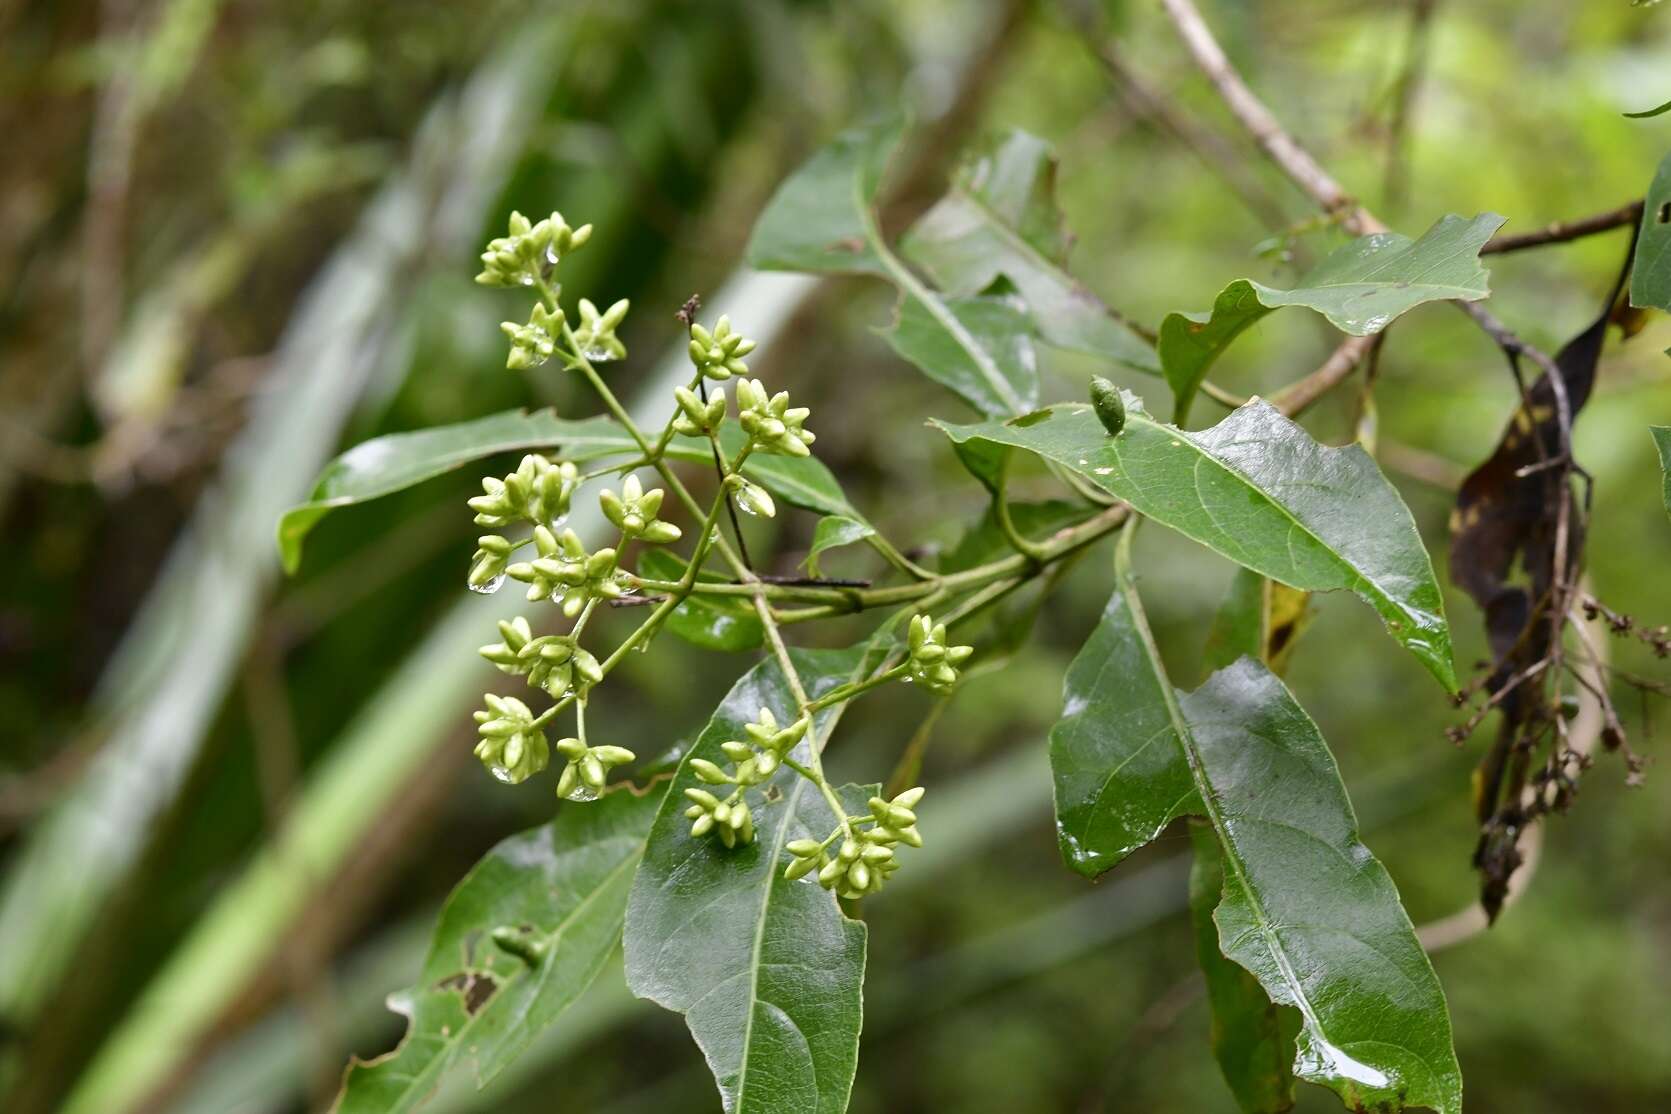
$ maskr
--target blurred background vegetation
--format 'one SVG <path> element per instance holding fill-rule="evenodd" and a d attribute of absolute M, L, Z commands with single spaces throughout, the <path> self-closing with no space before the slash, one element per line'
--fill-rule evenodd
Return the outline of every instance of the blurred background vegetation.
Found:
<path fill-rule="evenodd" d="M 470 283 L 475 254 L 512 207 L 596 223 L 594 243 L 565 268 L 571 290 L 634 300 L 617 390 L 659 407 L 658 360 L 681 351 L 674 311 L 693 290 L 767 344 L 755 367 L 813 408 L 821 455 L 893 538 L 948 547 L 985 503 L 922 418 L 962 416 L 960 403 L 906 367 L 871 330 L 890 313 L 881 284 L 747 275 L 737 261 L 754 216 L 782 175 L 846 123 L 905 106 L 918 123 L 886 216 L 896 228 L 936 195 L 960 146 L 1000 127 L 1026 127 L 1057 146 L 1078 275 L 1137 322 L 1204 307 L 1229 278 L 1292 279 L 1280 234 L 1311 213 L 1235 133 L 1149 4 L 749 0 L 385 4 L 359 0 L 14 0 L 0 4 L 0 851 L 0 1106 L 11 1114 L 67 1110 L 247 1114 L 324 1109 L 347 1056 L 391 1048 L 403 1025 L 381 1002 L 415 975 L 438 902 L 487 847 L 552 812 L 549 780 L 507 790 L 470 761 L 470 706 L 493 674 L 473 653 L 514 601 L 465 594 L 471 470 L 329 518 L 315 532 L 300 576 L 280 580 L 272 528 L 334 451 L 372 434 L 577 399 L 559 373 L 506 374 L 497 323 L 507 303 Z M 1065 666 L 1101 610 L 1110 575 L 1099 550 L 1049 599 L 1028 651 L 966 687 L 932 726 L 923 858 L 867 914 L 873 925 L 857 1111 L 1233 1110 L 1208 1050 L 1207 1015 L 1184 908 L 1188 841 L 1167 837 L 1094 888 L 1058 865 L 1043 748 Z M 1639 197 L 1671 140 L 1671 119 L 1622 119 L 1671 95 L 1671 15 L 1617 0 L 1238 0 L 1207 9 L 1239 65 L 1291 126 L 1382 216 L 1413 235 L 1446 212 L 1500 211 L 1521 231 Z M 1671 1109 L 1671 788 L 1656 769 L 1637 791 L 1603 758 L 1571 815 L 1552 824 L 1531 890 L 1492 931 L 1437 955 L 1473 1111 Z M 1471 901 L 1469 774 L 1487 735 L 1457 750 L 1442 735 L 1456 714 L 1353 600 L 1319 598 L 1290 679 L 1337 753 L 1372 847 L 1391 869 L 1418 925 Z M 1491 449 L 1514 402 L 1500 358 L 1458 313 L 1432 305 L 1390 331 L 1377 390 L 1382 455 L 1442 563 L 1451 485 Z M 715 1111 L 714 1089 L 678 1017 L 637 1002 L 611 973 L 487 1094 L 452 1079 L 435 1111 Z M 1671 619 L 1670 540 L 1646 423 L 1671 421 L 1670 324 L 1609 348 L 1576 444 L 1596 483 L 1590 578 L 1601 599 L 1654 623 Z M 616 740 L 652 755 L 691 737 L 745 660 L 662 639 L 603 698 Z M 1616 234 L 1491 261 L 1497 313 L 1550 351 L 1592 319 L 1625 249 Z M 1158 530 L 1142 537 L 1140 561 L 1166 650 L 1192 662 L 1231 568 Z M 1268 391 L 1314 368 L 1333 343 L 1316 319 L 1271 317 L 1214 374 L 1233 391 Z M 857 704 L 831 754 L 835 776 L 876 775 L 934 708 L 906 689 Z M 786 571 L 805 553 L 810 516 L 750 526 Z M 1325 441 L 1351 437 L 1354 385 L 1307 420 Z M 1476 609 L 1460 593 L 1449 601 L 1465 666 L 1483 653 Z M 1088 362 L 1051 355 L 1051 397 L 1083 397 Z M 1638 749 L 1654 758 L 1653 705 L 1621 690 Z M 1144 107 L 1143 89 L 1185 120 L 1207 160 Z M 1618 666 L 1653 673 L 1642 648 L 1619 643 Z M 865 556 L 836 554 L 832 574 L 868 575 Z M 1327 230 L 1299 237 L 1298 258 L 1329 247 Z M 1157 381 L 1123 381 L 1161 404 Z M 1220 147 L 1236 185 L 1208 166 Z"/>

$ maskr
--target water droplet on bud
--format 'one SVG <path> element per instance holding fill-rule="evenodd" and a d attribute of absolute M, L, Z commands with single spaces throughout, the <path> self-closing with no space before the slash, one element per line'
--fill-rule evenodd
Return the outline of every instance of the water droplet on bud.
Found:
<path fill-rule="evenodd" d="M 561 799 L 578 803 L 584 803 L 596 801 L 599 795 L 594 789 L 577 780 L 577 784 L 568 793 L 563 795 Z"/>
<path fill-rule="evenodd" d="M 510 770 L 506 767 L 495 764 L 488 767 L 490 774 L 497 780 L 503 783 L 509 784 L 513 783 L 514 778 Z"/>
<path fill-rule="evenodd" d="M 478 594 L 491 595 L 497 592 L 507 579 L 506 574 L 502 573 L 487 582 L 480 583 L 468 582 L 467 586 L 469 590 Z"/>

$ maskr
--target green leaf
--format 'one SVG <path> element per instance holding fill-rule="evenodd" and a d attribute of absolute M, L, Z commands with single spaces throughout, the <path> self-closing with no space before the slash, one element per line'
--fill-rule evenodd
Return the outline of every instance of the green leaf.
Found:
<path fill-rule="evenodd" d="M 1296 1009 L 1275 1006 L 1250 971 L 1230 961 L 1221 950 L 1213 912 L 1223 893 L 1223 861 L 1212 827 L 1198 820 L 1189 823 L 1194 855 L 1189 886 L 1191 921 L 1212 1015 L 1211 1037 L 1214 1054 L 1226 1081 L 1244 1114 L 1282 1114 L 1295 1104 L 1293 1066 L 1300 1015 Z"/>
<path fill-rule="evenodd" d="M 449 1069 L 470 1057 L 476 1061 L 478 1085 L 486 1085 L 591 984 L 619 943 L 630 886 L 662 795 L 622 788 L 589 805 L 562 805 L 554 821 L 500 842 L 460 883 L 443 907 L 418 985 L 391 997 L 391 1007 L 409 1018 L 408 1032 L 396 1051 L 368 1063 L 356 1062 L 348 1070 L 335 1114 L 397 1114 L 419 1108 Z"/>
<path fill-rule="evenodd" d="M 1671 100 L 1659 106 L 1638 112 L 1627 112 L 1622 114 L 1627 118 L 1642 119 L 1656 117 L 1671 110 Z"/>
<path fill-rule="evenodd" d="M 959 394 L 984 415 L 1010 415 L 1038 405 L 1038 374 L 1028 318 L 1019 307 L 1003 297 L 941 298 L 909 276 L 909 285 L 903 284 L 895 322 L 881 332 L 897 352 L 931 378 Z"/>
<path fill-rule="evenodd" d="M 1671 153 L 1660 163 L 1646 195 L 1631 278 L 1630 301 L 1632 306 L 1651 307 L 1671 311 Z"/>
<path fill-rule="evenodd" d="M 548 409 L 532 412 L 509 410 L 466 422 L 383 436 L 365 441 L 334 459 L 322 472 L 308 501 L 288 509 L 279 521 L 277 538 L 285 571 L 294 573 L 299 565 L 303 541 L 309 530 L 331 510 L 391 494 L 476 460 L 502 452 L 571 443 L 583 449 L 611 439 L 610 429 L 620 429 L 605 418 L 570 422 Z"/>
<path fill-rule="evenodd" d="M 1039 336 L 1054 346 L 1100 356 L 1152 374 L 1159 370 L 1154 348 L 1065 270 L 1070 240 L 1053 196 L 1057 164 L 1048 143 L 1025 132 L 1012 130 L 965 160 L 947 194 L 913 226 L 900 243 L 903 256 L 924 269 L 951 297 L 968 297 L 984 292 L 1002 277 L 1015 287 Z"/>
<path fill-rule="evenodd" d="M 1203 653 L 1203 668 L 1209 673 L 1228 665 L 1243 656 L 1251 656 L 1263 661 L 1276 673 L 1283 674 L 1286 658 L 1307 616 L 1308 595 L 1259 575 L 1246 568 L 1238 568 L 1234 576 L 1230 590 L 1215 616 Z"/>
<path fill-rule="evenodd" d="M 1179 694 L 1168 679 L 1138 598 L 1129 563 L 1130 527 L 1118 547 L 1115 593 L 1095 633 L 1069 669 L 1063 718 L 1050 735 L 1063 856 L 1073 868 L 1094 878 L 1156 835 L 1175 818 L 1198 815 L 1207 821 L 1224 866 L 1222 898 L 1214 914 L 1222 954 L 1255 976 L 1272 1001 L 1301 1013 L 1293 1071 L 1300 1078 L 1332 1088 L 1354 1109 L 1424 1105 L 1447 1114 L 1460 1114 L 1461 1086 L 1443 994 L 1386 871 L 1357 837 L 1357 823 L 1332 757 L 1314 724 L 1275 675 L 1250 657 L 1216 673 L 1195 693 Z"/>
<path fill-rule="evenodd" d="M 890 279 L 901 293 L 894 323 L 883 332 L 897 351 L 931 377 L 955 391 L 984 415 L 1015 414 L 1036 404 L 1038 386 L 1029 321 L 1018 307 L 999 297 L 945 297 L 929 288 L 884 242 L 872 208 L 885 168 L 902 135 L 900 125 L 895 121 L 844 133 L 789 177 L 776 193 L 755 228 L 748 250 L 749 263 L 763 270 L 870 273 Z"/>
<path fill-rule="evenodd" d="M 843 916 L 833 896 L 818 886 L 783 879 L 784 845 L 795 838 L 824 838 L 837 822 L 815 786 L 784 766 L 770 784 L 782 798 L 756 810 L 756 840 L 728 851 L 716 840 L 691 837 L 683 790 L 702 785 L 690 766 L 694 759 L 725 762 L 721 743 L 744 737 L 743 726 L 767 706 L 783 724 L 799 716 L 776 661 L 767 660 L 740 678 L 685 756 L 655 822 L 628 906 L 625 940 L 626 975 L 632 992 L 683 1014 L 715 1077 L 727 1114 L 839 1114 L 846 1106 L 856 1067 L 865 956 L 866 927 Z M 864 675 L 872 660 L 866 650 L 790 651 L 798 673 L 812 696 Z M 826 737 L 836 718 L 833 709 L 823 713 L 794 754 L 803 760 Z"/>
<path fill-rule="evenodd" d="M 1137 397 L 1127 393 L 1128 420 L 1121 436 L 1110 438 L 1089 405 L 1063 404 L 1008 421 L 959 426 L 937 423 L 956 441 L 984 440 L 1030 451 L 1075 471 L 1146 515 L 1204 544 L 1237 563 L 1289 586 L 1310 591 L 1351 590 L 1375 608 L 1394 637 L 1449 689 L 1456 687 L 1450 640 L 1440 591 L 1409 510 L 1372 460 L 1360 447 L 1327 448 L 1263 401 L 1243 406 L 1211 429 L 1189 433 L 1153 420 Z"/>
<path fill-rule="evenodd" d="M 561 448 L 564 458 L 577 462 L 641 453 L 639 445 L 621 425 L 605 415 L 576 420 L 562 419 L 549 409 L 533 412 L 512 410 L 461 423 L 370 439 L 341 454 L 324 469 L 309 500 L 286 511 L 278 526 L 278 542 L 285 569 L 293 574 L 299 565 L 305 535 L 331 510 L 389 495 L 479 459 L 507 451 Z M 756 454 L 744 463 L 744 472 L 793 505 L 825 514 L 840 514 L 862 521 L 827 468 L 815 458 Z M 667 448 L 668 458 L 694 461 L 709 460 L 712 452 L 707 441 L 677 436 Z M 720 436 L 727 452 L 734 455 L 747 437 L 734 421 L 726 421 Z"/>
<path fill-rule="evenodd" d="M 817 523 L 807 557 L 802 561 L 802 567 L 812 576 L 821 576 L 819 561 L 820 555 L 827 550 L 854 544 L 875 535 L 876 531 L 870 524 L 842 515 L 831 515 L 823 518 Z"/>
<path fill-rule="evenodd" d="M 747 598 L 693 594 L 680 603 L 665 620 L 665 628 L 683 639 L 703 648 L 733 652 L 757 649 L 764 640 L 763 628 L 751 602 Z M 686 573 L 686 563 L 664 549 L 646 549 L 639 555 L 637 571 L 641 576 L 660 580 L 678 580 Z M 703 572 L 698 580 L 715 581 L 722 578 Z"/>
<path fill-rule="evenodd" d="M 1671 514 L 1671 426 L 1651 426 L 1650 430 L 1659 453 L 1664 480 L 1663 495 L 1668 514 Z"/>
<path fill-rule="evenodd" d="M 1392 232 L 1361 237 L 1335 251 L 1290 290 L 1279 290 L 1245 278 L 1231 283 L 1218 296 L 1209 315 L 1173 313 L 1162 321 L 1157 348 L 1163 372 L 1174 393 L 1176 419 L 1182 421 L 1196 392 L 1214 362 L 1239 335 L 1269 313 L 1284 306 L 1304 306 L 1323 314 L 1338 330 L 1360 336 L 1380 332 L 1398 316 L 1425 302 L 1450 299 L 1477 300 L 1489 295 L 1488 273 L 1478 260 L 1479 251 L 1504 222 L 1504 217 L 1487 213 L 1468 220 L 1448 214 L 1417 240 Z"/>
<path fill-rule="evenodd" d="M 844 131 L 797 170 L 779 187 L 754 227 L 745 255 L 749 264 L 757 269 L 829 273 L 868 273 L 886 276 L 888 271 L 877 251 L 872 207 L 887 166 L 902 136 L 903 123 L 896 119 Z"/>

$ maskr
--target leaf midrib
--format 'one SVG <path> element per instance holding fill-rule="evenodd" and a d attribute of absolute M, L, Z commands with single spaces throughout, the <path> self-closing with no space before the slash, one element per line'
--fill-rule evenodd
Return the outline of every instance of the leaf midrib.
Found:
<path fill-rule="evenodd" d="M 1256 892 L 1248 879 L 1246 866 L 1229 834 L 1228 827 L 1189 724 L 1184 716 L 1175 690 L 1161 665 L 1161 658 L 1129 569 L 1129 552 L 1123 541 L 1118 554 L 1116 575 L 1158 684 L 1180 748 L 1183 752 L 1205 814 L 1212 827 L 1224 856 L 1228 877 L 1233 876 L 1253 915 L 1261 935 L 1293 995 L 1295 1004 L 1310 1025 L 1321 1035 L 1325 1030 Z"/>
<path fill-rule="evenodd" d="M 942 301 L 928 290 L 893 253 L 882 238 L 868 199 L 864 196 L 861 175 L 856 172 L 853 177 L 854 203 L 863 220 L 866 234 L 871 246 L 895 283 L 925 306 L 932 315 L 970 357 L 997 396 L 1008 405 L 1012 413 L 1019 413 L 1024 407 L 1024 403 L 984 350 L 977 345 L 962 324 Z"/>
<path fill-rule="evenodd" d="M 1189 446 L 1201 460 L 1207 461 L 1239 479 L 1313 542 L 1337 565 L 1347 571 L 1356 583 L 1349 590 L 1361 585 L 1369 589 L 1376 598 L 1401 614 L 1408 614 L 1408 608 L 1383 590 L 1377 582 L 1362 572 L 1288 509 L 1279 499 L 1239 469 L 1213 455 L 1195 441 L 1188 432 L 1160 423 L 1140 412 L 1132 412 L 1127 420 L 1139 423 Z M 1116 439 L 1111 439 L 1109 446 L 1122 468 L 1130 473 Z M 1082 404 L 1071 404 L 1074 409 L 1083 412 L 1090 408 Z M 1304 586 L 1289 584 L 1293 588 L 1304 590 Z"/>

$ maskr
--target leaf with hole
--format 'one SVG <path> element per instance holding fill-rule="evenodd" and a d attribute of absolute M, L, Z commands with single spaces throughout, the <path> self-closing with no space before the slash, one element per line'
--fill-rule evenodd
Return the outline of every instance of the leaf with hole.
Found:
<path fill-rule="evenodd" d="M 1456 687 L 1450 637 L 1438 583 L 1409 510 L 1369 456 L 1360 447 L 1327 448 L 1265 402 L 1252 402 L 1205 431 L 1189 432 L 1153 420 L 1135 395 L 1125 394 L 1128 419 L 1122 434 L 1111 438 L 1089 405 L 1063 404 L 1007 421 L 958 426 L 936 423 L 956 442 L 984 441 L 1029 451 L 1074 471 L 1143 514 L 1194 539 L 1255 572 L 1304 591 L 1351 590 L 1376 609 L 1390 634 L 1450 690 Z"/>
<path fill-rule="evenodd" d="M 834 896 L 813 883 L 784 880 L 785 845 L 793 839 L 826 837 L 837 821 L 811 782 L 784 765 L 769 783 L 780 799 L 756 810 L 756 839 L 728 850 L 718 840 L 692 837 L 683 790 L 703 786 L 691 764 L 698 759 L 724 763 L 723 742 L 746 738 L 743 729 L 765 706 L 785 725 L 799 716 L 777 661 L 768 659 L 739 679 L 684 757 L 655 823 L 628 905 L 625 939 L 626 976 L 633 993 L 683 1014 L 717 1081 L 726 1114 L 839 1114 L 846 1106 L 856 1067 L 865 957 L 866 927 L 842 914 Z M 875 653 L 859 648 L 839 651 L 791 651 L 792 659 L 811 696 L 863 676 L 874 663 Z M 792 755 L 804 761 L 834 726 L 840 707 L 823 712 Z M 845 804 L 863 812 L 863 798 Z"/>
<path fill-rule="evenodd" d="M 662 795 L 620 788 L 590 804 L 560 806 L 556 820 L 501 842 L 458 884 L 443 908 L 417 985 L 391 997 L 391 1007 L 408 1016 L 408 1032 L 398 1048 L 382 1058 L 350 1065 L 334 1114 L 397 1114 L 419 1108 L 449 1071 L 473 1059 L 479 1086 L 503 1070 L 590 985 L 619 943 L 631 883 Z"/>
<path fill-rule="evenodd" d="M 1174 393 L 1175 419 L 1181 422 L 1213 363 L 1235 339 L 1269 313 L 1286 306 L 1303 306 L 1322 314 L 1340 331 L 1361 336 L 1382 331 L 1397 317 L 1423 303 L 1438 300 L 1479 300 L 1489 295 L 1489 275 L 1479 261 L 1479 251 L 1504 222 L 1504 217 L 1487 213 L 1469 220 L 1448 214 L 1416 240 L 1391 232 L 1362 236 L 1335 251 L 1291 289 L 1283 291 L 1246 278 L 1233 282 L 1218 295 L 1210 314 L 1172 313 L 1161 324 L 1157 348 L 1163 372 Z"/>
<path fill-rule="evenodd" d="M 1386 871 L 1357 837 L 1357 823 L 1335 763 L 1316 726 L 1270 670 L 1249 657 L 1217 672 L 1193 693 L 1179 693 L 1169 680 L 1143 611 L 1129 565 L 1130 526 L 1118 549 L 1115 592 L 1095 631 L 1070 668 L 1064 688 L 1064 714 L 1050 738 L 1061 848 L 1070 867 L 1097 877 L 1184 815 L 1205 819 L 1222 863 L 1222 893 L 1213 914 L 1221 954 L 1253 975 L 1275 1005 L 1295 1007 L 1300 1016 L 1292 1065 L 1294 1076 L 1332 1088 L 1353 1109 L 1421 1105 L 1448 1114 L 1461 1110 L 1461 1080 L 1442 991 Z"/>
<path fill-rule="evenodd" d="M 1660 162 L 1646 194 L 1630 282 L 1630 305 L 1655 308 L 1671 311 L 1671 153 Z"/>

